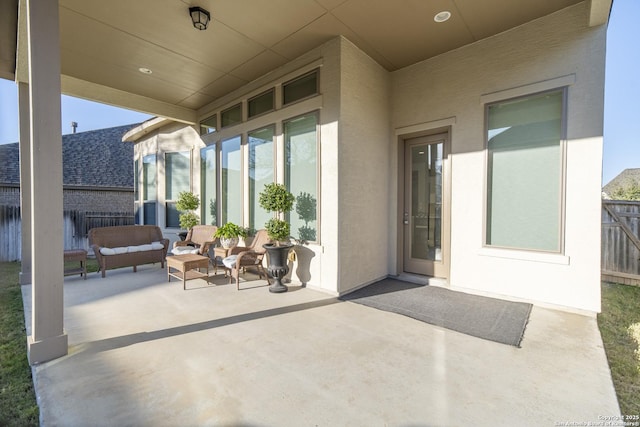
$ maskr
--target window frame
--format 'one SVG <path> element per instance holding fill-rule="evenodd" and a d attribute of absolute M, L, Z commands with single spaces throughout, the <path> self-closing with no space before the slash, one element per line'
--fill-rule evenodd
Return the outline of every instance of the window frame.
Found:
<path fill-rule="evenodd" d="M 290 191 L 287 169 L 287 144 L 285 130 L 285 124 L 307 116 L 315 116 L 315 133 L 316 137 L 315 146 L 316 163 L 315 178 L 315 196 L 316 200 L 315 225 L 315 231 L 316 233 L 315 240 L 305 240 L 305 242 L 316 244 L 320 244 L 321 240 L 321 228 L 320 224 L 321 212 L 321 170 L 320 166 L 321 160 L 321 135 L 320 110 L 312 110 L 307 112 L 280 120 L 282 132 L 282 155 L 283 161 L 281 166 L 283 183 L 287 188 Z M 297 199 L 292 210 L 292 211 L 286 214 L 286 219 L 291 225 L 291 214 L 297 214 L 295 210 Z M 291 193 L 296 197 L 298 195 Z M 292 230 L 291 234 L 294 235 Z"/>
<path fill-rule="evenodd" d="M 247 181 L 247 197 L 246 202 L 248 203 L 246 207 L 247 214 L 246 218 L 248 227 L 257 230 L 264 228 L 264 224 L 255 224 L 255 218 L 251 217 L 252 209 L 252 198 L 250 170 L 251 164 L 251 135 L 264 130 L 270 129 L 272 133 L 272 138 L 271 142 L 272 146 L 272 182 L 276 182 L 278 167 L 278 149 L 276 128 L 276 124 L 272 123 L 246 132 L 246 148 L 247 154 L 246 171 L 243 171 L 243 176 Z M 259 188 L 254 189 L 256 197 L 263 190 Z M 255 209 L 263 209 L 259 206 L 255 206 Z M 251 223 L 253 219 L 254 224 Z"/>
<path fill-rule="evenodd" d="M 276 96 L 274 87 L 271 88 L 258 94 L 252 97 L 247 100 L 247 115 L 248 119 L 252 119 L 260 116 L 266 114 L 275 110 L 275 102 Z M 251 110 L 252 102 L 268 94 L 272 95 L 271 96 L 271 106 L 269 109 L 252 114 Z"/>
<path fill-rule="evenodd" d="M 243 103 L 239 102 L 225 109 L 220 111 L 220 128 L 223 129 L 229 128 L 243 123 Z M 240 120 L 229 124 L 225 124 L 224 119 L 224 115 L 239 108 L 240 114 Z"/>
<path fill-rule="evenodd" d="M 167 159 L 172 155 L 182 155 L 186 154 L 188 165 L 187 171 L 188 181 L 187 189 L 181 191 L 192 191 L 192 150 L 184 150 L 180 151 L 167 151 L 163 153 L 164 157 L 164 165 L 165 171 L 164 175 L 165 179 L 165 198 L 164 202 L 165 208 L 165 228 L 170 229 L 180 229 L 179 220 L 179 216 L 180 214 L 175 207 L 178 199 L 170 199 L 167 193 L 169 188 L 168 183 L 169 176 L 168 169 L 168 163 Z M 175 211 L 174 215 L 178 215 L 178 220 L 177 224 L 169 224 L 170 212 Z"/>
<path fill-rule="evenodd" d="M 205 152 L 206 153 L 212 150 L 214 159 L 214 175 L 213 192 L 215 207 L 215 211 L 213 214 L 213 225 L 219 226 L 219 212 L 220 212 L 218 204 L 219 198 L 219 193 L 218 191 L 220 178 L 218 174 L 220 173 L 220 164 L 219 160 L 221 155 L 220 144 L 216 143 L 201 148 L 199 153 L 200 155 L 200 200 L 201 198 L 200 214 L 201 222 L 208 224 L 205 220 L 207 218 L 206 209 L 210 209 L 209 202 L 205 200 L 207 188 L 205 181 L 206 179 L 206 174 L 208 171 L 205 164 L 206 158 Z"/>
<path fill-rule="evenodd" d="M 218 115 L 219 114 L 215 113 L 210 115 L 204 119 L 200 121 L 199 126 L 200 124 L 200 135 L 206 135 L 211 134 L 217 132 L 219 128 L 218 123 Z M 210 121 L 213 120 L 214 122 L 214 126 L 209 126 L 205 124 L 206 122 Z"/>
<path fill-rule="evenodd" d="M 142 224 L 147 225 L 157 225 L 158 221 L 158 167 L 157 154 L 153 153 L 142 156 L 142 176 L 143 184 L 141 194 L 142 192 Z M 144 165 L 152 163 L 154 166 L 155 194 L 153 198 L 149 198 L 148 195 L 147 172 Z M 154 210 L 153 222 L 148 222 L 147 215 L 145 214 L 153 205 L 153 212 Z M 152 159 L 154 161 L 146 161 Z"/>
<path fill-rule="evenodd" d="M 485 255 L 489 251 L 509 253 L 523 253 L 547 255 L 552 256 L 565 254 L 566 210 L 566 164 L 568 107 L 569 89 L 568 85 L 554 86 L 531 92 L 516 90 L 503 91 L 504 96 L 500 97 L 494 94 L 483 97 L 484 119 L 483 129 L 484 133 L 484 153 L 485 157 L 484 172 L 482 250 Z M 561 105 L 559 152 L 558 213 L 558 226 L 557 235 L 558 249 L 548 250 L 515 246 L 488 244 L 488 225 L 490 218 L 489 213 L 490 175 L 489 130 L 489 107 L 500 104 L 516 102 L 520 100 L 559 92 L 562 100 Z"/>
<path fill-rule="evenodd" d="M 319 95 L 320 91 L 320 71 L 318 67 L 312 70 L 282 83 L 281 97 L 282 107 L 289 106 L 313 97 Z M 307 95 L 303 97 L 287 102 L 286 101 L 286 90 L 287 86 L 311 76 L 311 75 L 315 75 L 315 88 L 314 92 Z"/>

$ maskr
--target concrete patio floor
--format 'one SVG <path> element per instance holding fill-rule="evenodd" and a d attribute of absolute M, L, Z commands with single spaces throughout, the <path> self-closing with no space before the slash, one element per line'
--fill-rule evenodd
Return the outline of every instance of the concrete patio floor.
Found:
<path fill-rule="evenodd" d="M 293 287 L 285 294 L 269 294 L 265 281 L 243 282 L 241 292 L 219 274 L 208 287 L 203 279 L 187 282 L 186 292 L 178 280 L 167 282 L 165 269 L 150 264 L 133 273 L 130 268 L 108 271 L 105 279 L 92 272 L 86 281 L 74 276 L 65 279 L 65 327 L 69 341 L 69 355 L 32 368 L 42 426 L 485 426 L 557 426 L 567 422 L 599 422 L 620 412 L 595 318 L 534 307 L 520 348 L 487 341 L 429 325 L 413 319 L 352 303 L 307 288 Z M 31 286 L 23 286 L 25 317 L 30 320 Z"/>

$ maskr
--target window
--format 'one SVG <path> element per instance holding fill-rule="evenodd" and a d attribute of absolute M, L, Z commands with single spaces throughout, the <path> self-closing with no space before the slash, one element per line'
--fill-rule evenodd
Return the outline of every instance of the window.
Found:
<path fill-rule="evenodd" d="M 242 122 L 242 104 L 238 104 L 225 110 L 221 112 L 221 127 L 223 128 L 237 124 Z"/>
<path fill-rule="evenodd" d="M 248 100 L 248 117 L 250 118 L 270 111 L 274 110 L 274 88 L 268 91 L 255 97 Z"/>
<path fill-rule="evenodd" d="M 318 92 L 318 70 L 315 70 L 309 73 L 283 84 L 283 106 L 317 94 Z"/>
<path fill-rule="evenodd" d="M 242 214 L 242 199 L 241 163 L 241 137 L 238 136 L 233 138 L 222 141 L 221 156 L 221 224 L 232 222 L 238 225 L 243 225 Z"/>
<path fill-rule="evenodd" d="M 212 145 L 201 149 L 201 214 L 204 224 L 217 225 L 217 209 L 216 186 L 216 145 Z"/>
<path fill-rule="evenodd" d="M 205 119 L 200 122 L 200 134 L 203 135 L 215 132 L 217 131 L 217 115 L 215 114 Z"/>
<path fill-rule="evenodd" d="M 561 252 L 562 239 L 563 133 L 564 90 L 553 91 L 487 105 L 487 142 L 488 158 L 486 232 L 485 240 L 487 245 L 500 247 L 555 252 Z"/>
<path fill-rule="evenodd" d="M 249 163 L 248 167 L 249 185 L 249 227 L 253 229 L 259 229 L 264 228 L 264 224 L 273 216 L 265 211 L 259 206 L 259 194 L 263 189 L 265 184 L 274 183 L 274 145 L 273 141 L 274 133 L 274 128 L 271 126 L 266 128 L 254 131 L 248 134 Z"/>
<path fill-rule="evenodd" d="M 134 160 L 134 224 L 140 224 L 140 211 L 139 190 L 140 183 L 139 170 L 139 160 Z"/>
<path fill-rule="evenodd" d="M 156 171 L 156 154 L 148 155 L 143 157 L 143 224 L 156 225 L 156 202 L 157 198 Z"/>
<path fill-rule="evenodd" d="M 183 152 L 173 152 L 165 154 L 165 192 L 166 212 L 165 223 L 167 228 L 180 228 L 179 217 L 180 213 L 176 208 L 176 202 L 179 197 L 180 192 L 190 191 L 190 151 Z"/>
<path fill-rule="evenodd" d="M 285 148 L 285 184 L 291 193 L 295 196 L 296 200 L 294 211 L 289 214 L 291 226 L 291 234 L 304 241 L 317 241 L 317 170 L 317 114 L 312 113 L 286 121 L 283 125 Z"/>

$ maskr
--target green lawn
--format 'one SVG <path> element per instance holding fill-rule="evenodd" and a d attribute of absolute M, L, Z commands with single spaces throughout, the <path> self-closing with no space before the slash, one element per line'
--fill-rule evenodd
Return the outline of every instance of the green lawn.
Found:
<path fill-rule="evenodd" d="M 602 313 L 598 315 L 598 323 L 603 340 L 622 414 L 627 415 L 640 415 L 640 287 L 635 287 L 609 283 L 602 283 Z"/>
<path fill-rule="evenodd" d="M 0 263 L 0 426 L 39 426 L 39 409 L 36 402 L 31 373 L 26 354 L 26 336 L 23 305 L 19 281 L 20 264 L 16 262 L 10 263 Z"/>

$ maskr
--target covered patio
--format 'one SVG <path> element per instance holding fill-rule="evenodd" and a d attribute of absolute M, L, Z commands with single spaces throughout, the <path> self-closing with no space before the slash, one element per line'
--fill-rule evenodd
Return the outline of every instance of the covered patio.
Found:
<path fill-rule="evenodd" d="M 92 272 L 87 280 L 69 276 L 64 283 L 64 325 L 69 338 L 69 355 L 32 368 L 43 426 L 128 425 L 234 425 L 253 426 L 350 425 L 437 426 L 486 425 L 552 426 L 562 422 L 597 422 L 620 413 L 595 318 L 534 306 L 521 348 L 495 343 L 426 324 L 414 319 L 347 302 L 321 292 L 293 286 L 287 294 L 269 294 L 264 281 L 250 279 L 239 292 L 220 275 L 208 286 L 204 280 L 189 281 L 186 292 L 179 281 L 167 282 L 165 269 L 149 264 L 134 274 L 130 268 L 111 270 L 105 279 Z M 26 322 L 31 317 L 31 287 L 23 287 Z"/>
<path fill-rule="evenodd" d="M 13 0 L 2 2 L 0 77 L 17 81 L 20 106 L 22 265 L 29 353 L 45 423 L 53 424 L 229 424 L 262 425 L 339 424 L 439 424 L 530 424 L 591 420 L 617 413 L 617 406 L 595 319 L 534 307 L 522 350 L 463 336 L 400 317 L 336 300 L 334 296 L 403 271 L 403 203 L 403 141 L 443 131 L 453 136 L 444 165 L 445 220 L 443 276 L 453 285 L 596 312 L 599 308 L 598 269 L 599 179 L 605 31 L 611 0 L 506 3 L 499 0 L 422 2 L 418 12 L 404 3 L 318 0 L 245 3 L 202 1 L 214 17 L 207 32 L 193 29 L 187 10 L 192 2 L 174 1 L 101 2 Z M 318 182 L 318 240 L 313 246 L 313 278 L 327 293 L 302 288 L 274 298 L 260 288 L 236 292 L 232 285 L 189 290 L 167 283 L 164 269 L 113 272 L 104 280 L 63 279 L 62 175 L 60 93 L 142 111 L 187 125 L 212 147 L 238 130 L 232 126 L 204 136 L 197 133 L 213 114 L 223 128 L 222 113 L 237 104 L 240 111 L 267 87 L 278 95 L 272 112 L 244 122 L 249 130 L 274 122 L 281 147 L 284 121 L 310 112 L 319 118 L 320 139 L 316 139 Z M 568 131 L 558 156 L 571 174 L 559 173 L 556 185 L 569 199 L 558 198 L 557 251 L 548 254 L 488 248 L 483 238 L 484 106 L 552 89 L 566 94 Z M 321 71 L 312 97 L 285 106 L 281 96 L 285 82 L 312 68 Z M 279 163 L 273 180 L 284 181 L 284 151 L 273 152 Z M 445 11 L 454 12 L 447 25 L 438 27 L 434 17 Z M 451 178 L 448 171 L 455 157 L 460 174 Z M 366 257 L 355 250 L 367 246 Z"/>

